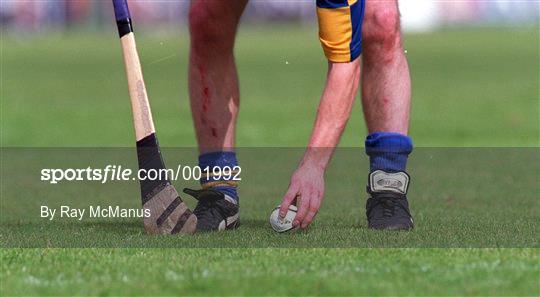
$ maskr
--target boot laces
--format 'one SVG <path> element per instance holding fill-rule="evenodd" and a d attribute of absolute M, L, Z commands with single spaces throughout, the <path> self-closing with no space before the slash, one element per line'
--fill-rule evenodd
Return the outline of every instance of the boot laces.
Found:
<path fill-rule="evenodd" d="M 198 190 L 184 189 L 184 192 L 194 197 L 198 202 L 193 212 L 198 219 L 203 221 L 207 219 L 211 220 L 215 220 L 217 218 L 223 218 L 222 210 L 222 206 L 219 202 L 224 200 L 224 195 L 220 192 L 208 189 L 206 190 Z"/>
<path fill-rule="evenodd" d="M 400 208 L 407 213 L 409 213 L 406 207 L 400 203 L 403 198 L 393 193 L 377 193 L 372 199 L 372 204 L 371 202 L 368 209 L 368 213 L 370 213 L 380 205 L 382 209 L 382 213 L 384 217 L 393 217 Z"/>

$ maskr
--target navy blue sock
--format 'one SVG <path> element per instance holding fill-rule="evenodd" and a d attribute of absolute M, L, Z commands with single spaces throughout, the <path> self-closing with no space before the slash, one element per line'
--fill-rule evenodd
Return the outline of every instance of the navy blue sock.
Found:
<path fill-rule="evenodd" d="M 203 154 L 199 156 L 199 166 L 203 172 L 203 176 L 200 181 L 203 188 L 211 188 L 220 192 L 234 199 L 238 202 L 239 199 L 237 191 L 237 183 L 231 180 L 230 175 L 212 176 L 212 172 L 220 170 L 213 168 L 220 168 L 223 174 L 225 167 L 229 167 L 226 170 L 234 170 L 238 164 L 235 152 L 227 152 L 221 151 L 219 152 L 215 152 Z M 210 176 L 205 175 L 207 167 L 210 174 Z"/>
<path fill-rule="evenodd" d="M 373 133 L 367 136 L 365 143 L 366 154 L 370 157 L 370 172 L 373 172 L 377 170 L 381 170 L 390 173 L 406 171 L 408 155 L 412 152 L 413 146 L 411 138 L 405 135 L 397 133 L 377 132 L 378 133 Z"/>

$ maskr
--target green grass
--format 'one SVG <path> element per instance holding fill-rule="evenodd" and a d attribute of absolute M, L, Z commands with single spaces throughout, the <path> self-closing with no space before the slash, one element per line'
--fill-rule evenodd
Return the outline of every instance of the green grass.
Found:
<path fill-rule="evenodd" d="M 537 295 L 538 289 L 539 253 L 534 249 L 302 249 L 86 249 L 68 249 L 23 250 L 13 249 L 1 254 L 5 285 L 10 284 L 7 293 L 53 295 L 65 293 L 76 295 L 214 295 L 366 295 L 370 296 L 395 295 L 513 295 Z"/>
<path fill-rule="evenodd" d="M 417 146 L 539 146 L 540 131 L 538 93 L 540 89 L 538 67 L 540 63 L 538 30 L 501 30 L 455 31 L 431 34 L 406 36 L 406 46 L 411 64 L 414 92 L 411 133 Z M 88 147 L 131 146 L 133 142 L 130 108 L 120 47 L 115 31 L 107 35 L 70 34 L 66 36 L 49 36 L 18 40 L 7 36 L 3 42 L 2 136 L 3 146 L 84 146 Z M 303 146 L 307 143 L 326 73 L 326 64 L 314 30 L 300 29 L 284 29 L 245 29 L 240 31 L 237 50 L 242 96 L 238 132 L 238 146 L 260 147 L 275 146 L 280 147 Z M 194 146 L 195 140 L 187 95 L 187 43 L 186 34 L 165 35 L 139 34 L 138 44 L 157 129 L 163 146 Z M 362 146 L 365 133 L 361 108 L 358 100 L 341 146 Z"/>
<path fill-rule="evenodd" d="M 411 133 L 417 147 L 460 147 L 464 148 L 418 148 L 410 159 L 410 170 L 413 176 L 410 198 L 417 228 L 409 233 L 376 232 L 366 229 L 363 211 L 366 161 L 361 148 L 365 130 L 358 101 L 343 140 L 339 149 L 328 173 L 326 199 L 315 224 L 306 232 L 276 235 L 267 226 L 268 211 L 279 202 L 308 137 L 324 80 L 326 64 L 316 39 L 316 31 L 309 29 L 244 28 L 240 32 L 237 49 L 242 95 L 242 108 L 238 129 L 238 145 L 246 148 L 238 151 L 245 172 L 241 188 L 243 225 L 238 231 L 219 234 L 201 234 L 190 237 L 146 237 L 138 220 L 62 220 L 49 222 L 38 218 L 40 204 L 78 206 L 118 204 L 124 207 L 139 207 L 137 183 L 67 183 L 55 186 L 39 182 L 39 168 L 104 164 L 114 160 L 133 167 L 136 161 L 133 149 L 62 151 L 62 147 L 133 147 L 131 116 L 119 44 L 115 32 L 102 35 L 74 32 L 68 34 L 18 39 L 6 33 L 2 42 L 1 134 L 2 143 L 0 243 L 0 295 L 528 295 L 539 295 L 540 260 L 538 223 L 539 219 L 538 148 L 540 144 L 539 98 L 540 82 L 538 68 L 540 61 L 538 29 L 460 30 L 406 36 L 406 46 L 413 76 L 414 96 Z M 167 164 L 194 164 L 194 138 L 186 86 L 187 35 L 140 32 L 138 42 L 156 125 L 163 146 L 187 148 L 163 150 Z M 299 147 L 295 149 L 264 149 L 260 147 Z M 59 147 L 45 150 L 31 147 Z"/>

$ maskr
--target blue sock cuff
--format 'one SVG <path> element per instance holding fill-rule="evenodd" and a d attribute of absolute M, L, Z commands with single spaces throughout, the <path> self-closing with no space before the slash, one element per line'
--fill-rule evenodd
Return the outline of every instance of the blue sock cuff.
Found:
<path fill-rule="evenodd" d="M 218 167 L 222 168 L 226 166 L 233 167 L 238 165 L 238 163 L 235 152 L 227 152 L 222 151 L 218 152 L 215 152 L 203 154 L 199 156 L 199 166 L 203 169 L 208 166 L 211 167 Z"/>
<path fill-rule="evenodd" d="M 205 168 L 209 167 L 209 172 L 212 173 L 216 167 L 223 169 L 229 166 L 228 170 L 234 170 L 238 163 L 235 152 L 227 152 L 221 151 L 219 152 L 215 152 L 203 154 L 199 156 L 199 166 L 203 172 L 203 176 L 200 181 L 201 185 L 203 185 L 212 182 L 221 181 L 225 181 L 225 178 L 213 177 L 209 177 L 205 175 Z M 236 186 L 232 185 L 220 184 L 221 185 L 212 186 L 213 189 L 221 192 L 238 201 L 238 196 Z"/>
<path fill-rule="evenodd" d="M 413 148 L 412 139 L 405 135 L 397 133 L 381 132 L 373 133 L 367 136 L 365 143 L 366 154 L 370 157 L 370 168 L 371 172 L 378 170 L 382 170 L 388 172 L 395 172 L 406 171 L 406 167 L 408 155 L 412 152 Z"/>

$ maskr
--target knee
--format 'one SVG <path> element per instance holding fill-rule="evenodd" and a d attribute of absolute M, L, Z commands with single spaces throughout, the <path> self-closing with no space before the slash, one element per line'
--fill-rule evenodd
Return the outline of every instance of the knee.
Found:
<path fill-rule="evenodd" d="M 393 6 L 391 7 L 386 7 L 378 9 L 371 14 L 366 16 L 364 26 L 365 29 L 363 33 L 364 47 L 370 48 L 371 47 L 375 47 L 379 53 L 383 53 L 386 51 L 392 51 L 401 44 L 400 27 L 400 18 L 398 8 Z"/>
<path fill-rule="evenodd" d="M 235 30 L 227 30 L 229 23 L 223 15 L 222 13 L 213 11 L 213 8 L 208 5 L 206 1 L 201 1 L 192 5 L 189 12 L 189 25 L 192 45 L 193 47 L 203 51 L 207 49 L 224 51 L 228 49 L 232 49 L 235 35 Z"/>

